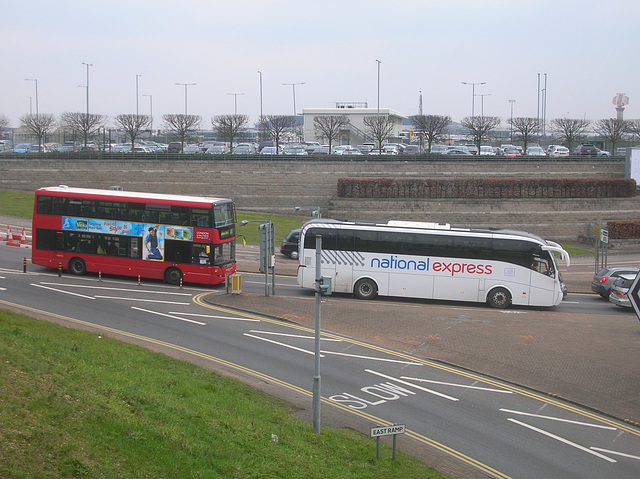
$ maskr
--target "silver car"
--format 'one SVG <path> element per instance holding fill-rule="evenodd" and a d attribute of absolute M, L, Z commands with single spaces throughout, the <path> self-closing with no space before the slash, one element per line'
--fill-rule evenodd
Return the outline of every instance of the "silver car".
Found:
<path fill-rule="evenodd" d="M 609 297 L 609 301 L 617 306 L 625 308 L 632 308 L 628 295 L 628 292 L 636 277 L 636 274 L 621 274 L 615 281 L 611 287 Z"/>

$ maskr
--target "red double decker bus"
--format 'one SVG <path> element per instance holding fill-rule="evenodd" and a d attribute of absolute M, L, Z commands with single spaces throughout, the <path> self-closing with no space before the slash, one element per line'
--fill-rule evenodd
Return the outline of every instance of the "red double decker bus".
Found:
<path fill-rule="evenodd" d="M 230 199 L 80 188 L 62 186 L 37 189 L 34 202 L 32 263 L 46 267 L 67 269 L 70 273 L 81 275 L 87 272 L 161 279 L 171 284 L 183 282 L 206 284 L 219 284 L 236 271 L 235 250 L 235 232 L 236 226 L 234 204 Z"/>

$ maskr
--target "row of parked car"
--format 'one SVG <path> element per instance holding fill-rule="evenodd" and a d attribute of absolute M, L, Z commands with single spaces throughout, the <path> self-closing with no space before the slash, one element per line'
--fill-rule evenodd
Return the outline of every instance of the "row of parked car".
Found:
<path fill-rule="evenodd" d="M 617 306 L 624 308 L 632 308 L 628 295 L 629 290 L 631 286 L 640 272 L 640 269 L 635 267 L 609 267 L 600 270 L 595 274 L 591 284 L 592 291 L 598 294 L 604 299 L 608 299 L 608 301 Z"/>

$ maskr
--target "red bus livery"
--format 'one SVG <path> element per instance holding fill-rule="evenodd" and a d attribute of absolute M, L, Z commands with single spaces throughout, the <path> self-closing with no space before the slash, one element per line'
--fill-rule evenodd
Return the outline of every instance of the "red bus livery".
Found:
<path fill-rule="evenodd" d="M 233 201 L 229 199 L 66 187 L 62 186 L 37 189 L 34 202 L 32 263 L 53 268 L 62 267 L 74 275 L 88 272 L 161 279 L 171 284 L 183 282 L 206 284 L 219 284 L 236 271 L 235 252 L 235 213 Z"/>

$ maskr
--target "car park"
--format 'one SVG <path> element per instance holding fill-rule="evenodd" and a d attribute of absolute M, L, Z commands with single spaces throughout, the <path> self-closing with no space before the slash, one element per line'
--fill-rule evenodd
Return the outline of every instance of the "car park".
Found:
<path fill-rule="evenodd" d="M 591 285 L 591 290 L 600 295 L 603 299 L 607 299 L 609 296 L 611 288 L 616 279 L 623 275 L 637 275 L 640 269 L 636 267 L 609 267 L 599 270 L 594 276 Z"/>
<path fill-rule="evenodd" d="M 298 250 L 300 234 L 301 229 L 292 229 L 282 241 L 280 251 L 283 255 L 292 259 L 298 259 Z"/>
<path fill-rule="evenodd" d="M 635 280 L 637 275 L 635 274 L 621 274 L 614 282 L 610 289 L 609 302 L 623 308 L 632 308 L 628 293 L 631 286 Z"/>

